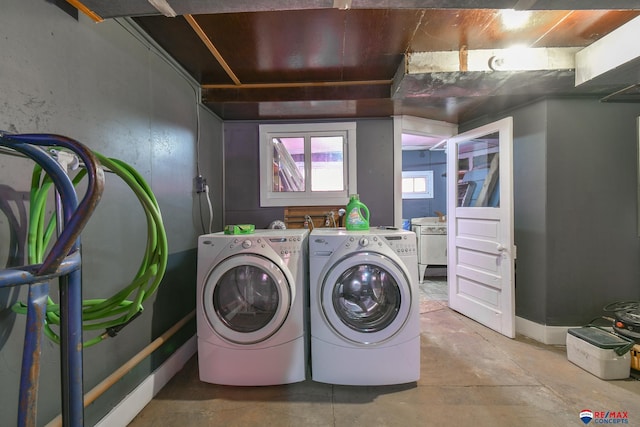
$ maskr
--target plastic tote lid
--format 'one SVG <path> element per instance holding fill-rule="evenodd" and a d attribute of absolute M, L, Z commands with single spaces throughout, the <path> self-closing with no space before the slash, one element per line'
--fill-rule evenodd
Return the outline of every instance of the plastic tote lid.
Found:
<path fill-rule="evenodd" d="M 635 342 L 625 337 L 620 336 L 601 328 L 594 326 L 586 326 L 584 327 L 568 329 L 568 333 L 603 349 L 614 349 L 619 356 L 623 355 L 632 348 Z"/>

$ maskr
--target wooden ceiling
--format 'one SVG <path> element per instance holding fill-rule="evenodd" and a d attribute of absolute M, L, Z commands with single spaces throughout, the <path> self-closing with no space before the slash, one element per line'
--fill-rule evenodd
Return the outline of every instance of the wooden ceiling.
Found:
<path fill-rule="evenodd" d="M 623 87 L 625 83 L 607 84 L 581 92 L 574 88 L 574 73 L 572 69 L 547 70 L 531 74 L 489 70 L 468 73 L 465 66 L 467 52 L 491 49 L 506 49 L 516 43 L 531 48 L 584 48 L 640 15 L 640 9 L 606 10 L 570 10 L 530 9 L 525 25 L 510 29 L 500 9 L 475 7 L 463 8 L 392 8 L 380 1 L 371 2 L 377 8 L 352 8 L 314 7 L 314 2 L 271 2 L 288 10 L 254 10 L 265 2 L 235 3 L 246 10 L 220 13 L 181 13 L 178 8 L 184 3 L 171 1 L 177 16 L 169 17 L 147 12 L 115 12 L 113 17 L 129 16 L 177 61 L 202 86 L 202 102 L 224 120 L 306 119 L 329 118 L 386 117 L 403 114 L 458 123 L 544 96 L 579 94 L 603 96 Z M 460 59 L 459 69 L 441 73 L 429 72 L 410 76 L 406 71 L 409 56 L 419 52 L 454 52 Z M 94 14 L 94 19 L 102 19 L 90 1 L 74 2 L 80 9 Z M 191 0 L 193 10 L 206 10 L 203 5 L 215 2 Z M 149 3 L 132 1 L 143 9 L 149 7 Z M 499 3 L 466 0 L 458 3 Z M 290 7 L 291 3 L 309 6 L 304 8 Z M 536 1 L 523 2 L 535 5 Z"/>

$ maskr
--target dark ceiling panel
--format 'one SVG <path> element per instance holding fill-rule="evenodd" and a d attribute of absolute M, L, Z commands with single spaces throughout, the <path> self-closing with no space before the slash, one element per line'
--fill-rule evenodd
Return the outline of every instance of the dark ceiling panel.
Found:
<path fill-rule="evenodd" d="M 411 52 L 460 50 L 464 45 L 469 49 L 486 49 L 507 48 L 517 44 L 533 47 L 563 47 L 586 46 L 619 25 L 638 15 L 638 12 L 573 11 L 550 11 L 518 12 L 528 15 L 528 19 L 520 27 L 512 28 L 513 18 L 504 17 L 501 10 L 427 10 L 423 22 L 411 43 Z M 587 31 L 587 28 L 600 28 L 599 32 Z"/>
<path fill-rule="evenodd" d="M 610 9 L 639 9 L 637 0 L 490 0 L 352 0 L 350 9 L 513 9 L 550 10 L 595 10 L 605 8 Z M 334 0 L 235 0 L 231 1 L 209 0 L 168 0 L 167 2 L 178 15 L 193 14 L 211 14 L 272 11 L 285 10 L 304 10 L 332 8 L 334 4 Z M 152 15 L 159 13 L 147 0 L 79 0 L 85 6 L 103 18 Z"/>
<path fill-rule="evenodd" d="M 581 11 L 579 10 L 568 13 L 566 19 L 559 21 L 553 29 L 550 29 L 535 47 L 555 47 L 576 46 L 583 47 L 588 45 L 601 38 L 615 29 L 640 15 L 640 11 Z"/>
<path fill-rule="evenodd" d="M 108 1 L 100 0 L 80 0 L 81 3 L 104 19 L 110 18 L 130 16 L 134 16 L 155 15 L 160 13 L 146 0 L 112 0 Z"/>
<path fill-rule="evenodd" d="M 213 82 L 221 84 L 230 84 L 234 83 L 219 63 L 208 50 L 187 22 L 182 17 L 168 18 L 160 16 L 142 17 L 134 18 L 135 22 L 139 25 L 189 73 L 197 82 Z"/>
<path fill-rule="evenodd" d="M 322 10 L 246 13 L 227 15 L 203 15 L 195 16 L 197 22 L 207 34 L 242 83 L 297 82 L 308 82 L 317 80 L 332 81 L 341 81 L 343 57 L 343 38 L 346 12 L 333 9 Z M 216 83 L 207 80 L 205 83 Z"/>
<path fill-rule="evenodd" d="M 421 25 L 416 31 L 410 46 L 410 52 L 435 51 L 456 51 L 465 46 L 471 49 L 477 49 L 489 45 L 487 31 L 495 17 L 496 12 L 492 10 L 425 10 Z M 489 34 L 490 39 L 494 38 Z"/>
<path fill-rule="evenodd" d="M 422 12 L 414 10 L 350 10 L 345 13 L 344 54 L 344 70 L 342 79 L 347 81 L 389 79 L 393 77 L 406 52 L 414 32 L 420 22 Z"/>
<path fill-rule="evenodd" d="M 194 19 L 218 52 L 221 59 L 240 83 L 236 85 L 184 17 L 147 16 L 134 19 L 203 86 L 203 103 L 224 120 L 295 119 L 378 117 L 405 114 L 457 123 L 545 96 L 594 96 L 612 93 L 622 87 L 599 82 L 573 90 L 573 70 L 556 70 L 519 74 L 499 72 L 457 72 L 398 76 L 392 88 L 390 83 L 408 52 L 451 51 L 506 48 L 515 43 L 536 47 L 584 47 L 640 14 L 640 10 L 626 11 L 543 10 L 532 12 L 526 25 L 518 29 L 505 28 L 499 10 L 482 6 L 510 3 L 515 1 L 485 1 L 461 0 L 469 9 L 431 8 L 442 1 L 402 1 L 402 7 L 372 0 L 370 8 L 363 8 L 363 3 L 356 0 L 348 11 L 329 8 L 193 15 Z M 220 2 L 190 0 L 183 3 L 168 0 L 177 7 L 193 8 L 224 7 Z M 543 0 L 517 3 L 537 8 Z M 293 4 L 275 1 L 272 5 L 293 8 Z M 408 9 L 409 4 L 422 4 L 426 9 Z M 253 7 L 267 7 L 267 3 L 257 2 Z M 311 3 L 295 3 L 302 9 Z"/>

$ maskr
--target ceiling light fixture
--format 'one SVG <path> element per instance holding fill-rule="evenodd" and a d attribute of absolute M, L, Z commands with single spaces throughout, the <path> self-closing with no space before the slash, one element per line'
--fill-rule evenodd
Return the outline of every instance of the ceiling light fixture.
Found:
<path fill-rule="evenodd" d="M 168 17 L 175 17 L 178 15 L 177 14 L 169 4 L 166 0 L 148 0 L 149 3 L 157 10 L 165 16 Z"/>

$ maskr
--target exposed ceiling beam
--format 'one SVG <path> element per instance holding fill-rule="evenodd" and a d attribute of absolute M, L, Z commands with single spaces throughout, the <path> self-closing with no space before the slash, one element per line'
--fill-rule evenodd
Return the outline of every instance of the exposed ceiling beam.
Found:
<path fill-rule="evenodd" d="M 302 0 L 238 0 L 230 1 L 208 0 L 191 1 L 167 0 L 166 2 L 177 15 L 185 15 L 230 13 L 334 8 L 338 5 L 349 5 L 349 9 L 504 9 L 537 10 L 640 10 L 639 0 L 475 0 Z M 66 0 L 85 14 L 102 19 L 129 16 L 139 16 L 159 14 L 158 10 L 146 0 Z"/>
<path fill-rule="evenodd" d="M 389 99 L 391 80 L 383 81 L 333 82 L 313 83 L 291 83 L 269 84 L 244 84 L 239 86 L 227 85 L 202 85 L 202 102 L 264 102 L 313 101 L 351 100 L 370 99 Z"/>
<path fill-rule="evenodd" d="M 463 55 L 458 51 L 416 52 L 407 54 L 405 63 L 406 67 L 404 71 L 407 74 L 418 74 L 440 72 L 483 71 L 523 71 L 546 70 L 563 70 L 575 68 L 575 55 L 581 48 L 569 47 L 562 48 L 525 48 L 503 49 L 487 49 L 465 50 Z"/>
<path fill-rule="evenodd" d="M 538 0 L 518 0 L 516 4 L 513 7 L 514 10 L 529 10 L 533 9 Z"/>
<path fill-rule="evenodd" d="M 329 87 L 352 86 L 375 85 L 390 85 L 393 80 L 365 80 L 363 81 L 347 81 L 325 82 L 292 82 L 270 83 L 261 83 L 233 85 L 225 84 L 203 84 L 202 89 L 278 89 L 293 88 L 316 87 Z"/>
<path fill-rule="evenodd" d="M 92 10 L 86 6 L 81 2 L 77 0 L 66 0 L 68 3 L 83 13 L 96 22 L 102 22 L 103 18 Z"/>
<path fill-rule="evenodd" d="M 166 0 L 148 0 L 149 3 L 161 13 L 165 16 L 170 17 L 176 17 L 177 15 L 176 13 Z"/>
<path fill-rule="evenodd" d="M 578 52 L 576 56 L 576 86 L 591 84 L 598 84 L 604 81 L 623 81 L 636 83 L 640 82 L 637 66 L 640 62 L 640 22 L 640 17 L 632 20 Z"/>
<path fill-rule="evenodd" d="M 573 81 L 575 77 L 573 70 L 540 70 L 538 71 L 497 71 L 493 72 L 479 71 L 455 72 L 437 72 L 417 74 L 406 74 L 396 80 L 392 86 L 392 98 L 397 99 L 406 99 L 427 97 L 434 98 L 471 98 L 501 96 L 523 96 L 540 97 L 554 95 L 567 95 L 574 92 Z"/>
<path fill-rule="evenodd" d="M 575 55 L 581 48 L 572 47 L 566 48 L 487 49 L 467 50 L 461 56 L 459 52 L 420 52 L 407 54 L 397 71 L 391 90 L 393 99 L 421 98 L 425 97 L 446 99 L 451 98 L 470 99 L 480 97 L 488 97 L 518 96 L 519 100 L 554 95 L 565 95 L 577 93 L 574 86 L 575 72 Z"/>

